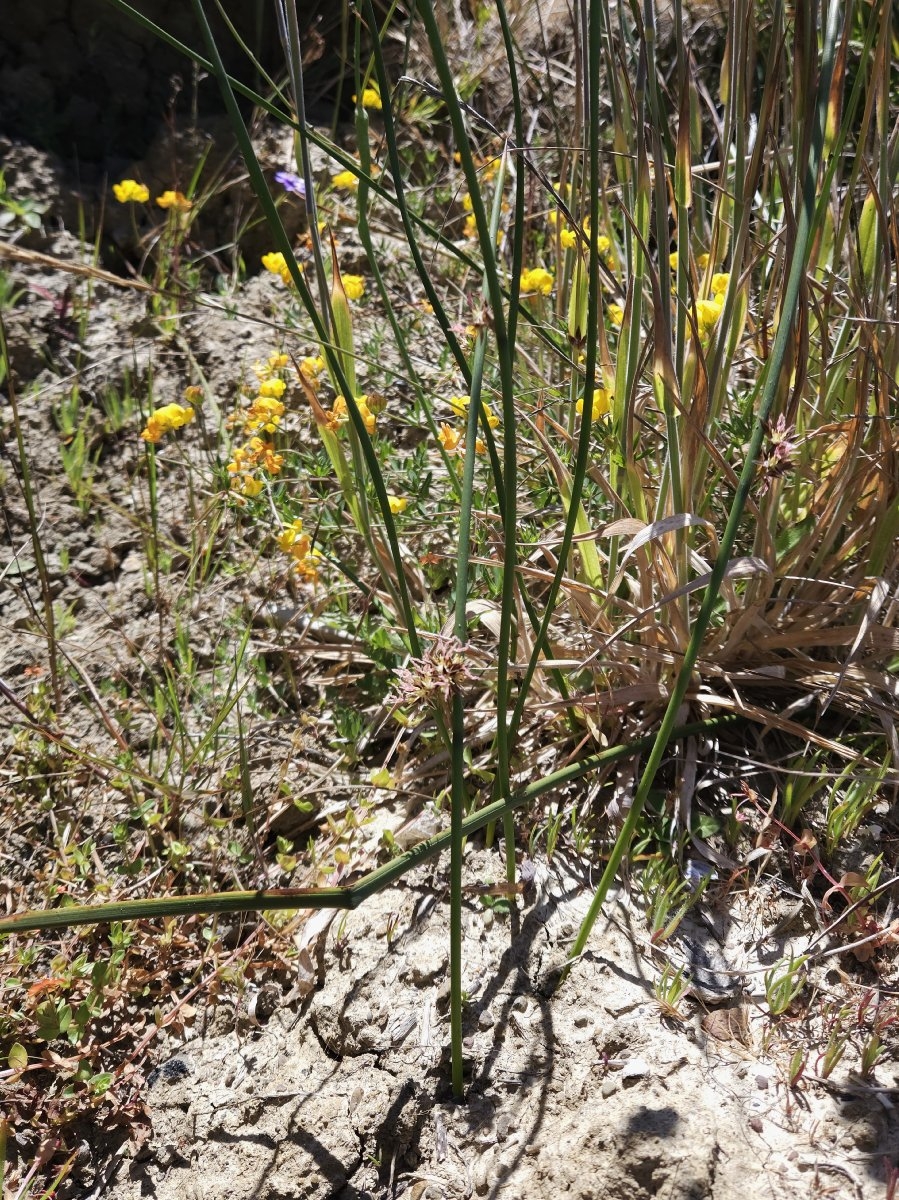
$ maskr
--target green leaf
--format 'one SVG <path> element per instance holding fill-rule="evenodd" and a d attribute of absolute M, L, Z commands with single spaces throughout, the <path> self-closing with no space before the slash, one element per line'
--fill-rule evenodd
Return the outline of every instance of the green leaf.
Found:
<path fill-rule="evenodd" d="M 20 1043 L 16 1042 L 12 1046 L 9 1051 L 7 1058 L 8 1064 L 11 1069 L 16 1071 L 23 1070 L 28 1066 L 28 1055 L 24 1046 Z"/>
<path fill-rule="evenodd" d="M 870 191 L 863 206 L 858 229 L 859 253 L 861 269 L 866 285 L 870 287 L 873 281 L 877 264 L 878 234 L 877 208 L 875 194 Z"/>

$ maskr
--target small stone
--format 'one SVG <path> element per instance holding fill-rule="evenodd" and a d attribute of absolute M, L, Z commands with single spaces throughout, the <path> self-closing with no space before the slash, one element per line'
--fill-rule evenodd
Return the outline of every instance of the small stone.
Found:
<path fill-rule="evenodd" d="M 442 975 L 446 974 L 447 962 L 445 953 L 440 950 L 428 955 L 424 955 L 413 962 L 410 967 L 409 974 L 410 980 L 414 986 L 421 987 L 431 985 Z"/>
<path fill-rule="evenodd" d="M 621 1071 L 621 1078 L 624 1083 L 629 1083 L 640 1079 L 650 1074 L 650 1068 L 648 1063 L 640 1057 L 636 1057 L 626 1062 Z"/>
<path fill-rule="evenodd" d="M 614 1095 L 618 1090 L 619 1086 L 619 1082 L 617 1078 L 606 1078 L 601 1085 L 601 1094 L 603 1098 L 607 1099 Z"/>
<path fill-rule="evenodd" d="M 770 1085 L 769 1077 L 763 1074 L 757 1074 L 755 1082 L 758 1089 L 763 1091 L 768 1089 Z"/>
<path fill-rule="evenodd" d="M 514 1127 L 513 1117 L 507 1112 L 500 1112 L 496 1119 L 496 1134 L 498 1141 L 505 1141 Z"/>
<path fill-rule="evenodd" d="M 492 1028 L 495 1022 L 494 1016 L 489 1008 L 485 1008 L 480 1013 L 478 1017 L 478 1029 L 485 1030 Z"/>

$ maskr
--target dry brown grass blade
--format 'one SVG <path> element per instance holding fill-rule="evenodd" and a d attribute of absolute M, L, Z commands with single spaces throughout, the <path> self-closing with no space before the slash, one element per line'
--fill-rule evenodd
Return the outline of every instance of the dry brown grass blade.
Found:
<path fill-rule="evenodd" d="M 153 294 L 158 294 L 160 290 L 140 280 L 125 278 L 92 265 L 61 259 L 0 240 L 0 257 L 34 267 L 40 267 L 84 278 L 99 280 L 117 287 Z"/>

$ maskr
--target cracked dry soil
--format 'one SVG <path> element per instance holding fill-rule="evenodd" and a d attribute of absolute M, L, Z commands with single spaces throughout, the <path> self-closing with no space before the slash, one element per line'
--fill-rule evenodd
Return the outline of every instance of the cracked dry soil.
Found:
<path fill-rule="evenodd" d="M 556 989 L 559 968 L 590 900 L 590 891 L 556 867 L 540 866 L 535 891 L 513 917 L 468 904 L 465 919 L 467 1093 L 464 1104 L 454 1103 L 448 1087 L 447 906 L 443 872 L 421 870 L 403 886 L 330 923 L 319 965 L 319 983 L 299 1008 L 271 996 L 254 998 L 237 1010 L 224 1006 L 168 1047 L 147 1099 L 155 1133 L 143 1161 L 122 1162 L 108 1195 L 120 1200 L 332 1198 L 346 1200 L 405 1195 L 412 1200 L 487 1197 L 731 1200 L 749 1197 L 882 1197 L 882 1159 L 898 1133 L 888 1092 L 863 1091 L 846 1076 L 842 1086 L 787 1088 L 785 1051 L 761 1052 L 769 1018 L 747 982 L 721 1010 L 686 1001 L 683 1021 L 664 1020 L 652 992 L 657 967 L 643 952 L 620 893 L 566 981 Z M 494 853 L 471 847 L 465 868 L 469 883 L 502 870 Z M 748 918 L 730 924 L 733 953 L 757 939 Z"/>

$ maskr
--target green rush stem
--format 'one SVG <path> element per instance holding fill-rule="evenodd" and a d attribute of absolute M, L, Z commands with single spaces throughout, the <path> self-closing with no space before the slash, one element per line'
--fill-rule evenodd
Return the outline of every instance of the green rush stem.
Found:
<path fill-rule="evenodd" d="M 626 819 L 613 848 L 593 900 L 569 956 L 573 959 L 582 953 L 623 857 L 628 850 L 666 749 L 673 736 L 676 718 L 685 697 L 706 631 L 709 625 L 752 486 L 766 425 L 772 411 L 792 334 L 798 300 L 807 260 L 816 202 L 816 184 L 820 162 L 840 5 L 833 3 L 830 9 L 822 54 L 814 128 L 809 147 L 802 187 L 802 197 L 793 255 L 785 292 L 781 318 L 764 378 L 760 404 L 733 502 L 709 583 L 663 718 L 642 774 Z"/>
<path fill-rule="evenodd" d="M 584 406 L 571 485 L 570 501 L 558 555 L 558 562 L 546 597 L 543 618 L 526 668 L 521 678 L 518 697 L 509 725 L 509 740 L 513 744 L 523 718 L 527 696 L 540 656 L 547 644 L 549 630 L 571 550 L 589 461 L 592 429 L 592 398 L 596 383 L 597 337 L 587 336 L 584 370 Z M 587 331 L 598 329 L 600 308 L 598 233 L 600 204 L 600 133 L 598 108 L 602 22 L 599 0 L 591 0 L 587 34 L 587 76 L 585 80 L 584 109 L 587 122 L 589 160 L 587 173 L 590 199 L 590 233 L 588 251 L 588 292 Z"/>
<path fill-rule="evenodd" d="M 377 498 L 396 574 L 396 588 L 383 568 L 380 557 L 371 545 L 371 531 L 360 530 L 368 543 L 383 583 L 401 611 L 413 654 L 420 657 L 422 651 L 404 570 L 402 556 L 383 478 L 375 451 L 337 353 L 332 348 L 325 323 L 316 307 L 298 263 L 259 164 L 203 8 L 202 0 L 191 1 L 211 58 L 211 67 L 217 78 L 232 128 L 245 162 L 250 180 L 278 249 L 283 254 L 301 301 L 329 358 L 333 376 L 347 399 L 347 406 Z"/>
<path fill-rule="evenodd" d="M 465 353 L 451 327 L 451 323 L 431 278 L 431 274 L 421 255 L 413 223 L 416 219 L 410 213 L 406 200 L 401 161 L 390 99 L 391 89 L 379 42 L 373 38 L 373 52 L 375 71 L 382 100 L 382 116 L 389 163 L 394 184 L 395 196 L 391 197 L 381 188 L 374 189 L 396 205 L 418 276 L 446 341 L 467 385 L 470 385 L 471 373 Z M 363 0 L 366 20 L 372 30 L 378 27 L 372 0 Z M 430 234 L 443 244 L 444 238 L 428 225 L 418 222 Z M 466 255 L 467 265 L 474 271 L 478 270 L 477 264 Z"/>
<path fill-rule="evenodd" d="M 517 443 L 515 401 L 511 365 L 514 360 L 524 239 L 524 185 L 525 165 L 524 126 L 512 37 L 503 0 L 496 0 L 497 12 L 501 25 L 513 102 L 515 138 L 522 160 L 515 163 L 515 212 L 511 290 L 507 313 L 507 332 L 510 371 L 503 375 L 502 402 L 504 439 L 503 477 L 505 497 L 504 548 L 500 630 L 497 667 L 497 763 L 496 794 L 504 799 L 510 792 L 510 761 L 513 744 L 508 721 L 509 689 L 509 663 L 514 654 L 512 635 L 516 585 L 517 527 Z M 507 883 L 514 884 L 516 879 L 515 839 L 514 816 L 510 809 L 505 815 L 503 824 Z M 495 203 L 495 222 L 498 226 L 504 180 L 500 172 Z"/>
<path fill-rule="evenodd" d="M 451 1061 L 453 1094 L 459 1099 L 463 1093 L 462 1021 L 462 863 L 464 844 L 463 816 L 466 802 L 465 771 L 465 712 L 461 696 L 453 695 L 451 715 L 451 767 L 450 961 Z M 459 642 L 467 642 L 467 602 L 478 414 L 486 349 L 486 332 L 481 330 L 476 343 L 472 374 L 472 392 L 467 419 L 467 429 L 460 504 L 459 535 L 457 558 L 454 633 Z"/>
<path fill-rule="evenodd" d="M 423 415 L 453 487 L 457 490 L 457 479 L 448 453 L 439 439 L 437 424 L 409 350 L 407 341 L 394 310 L 394 306 L 384 280 L 373 245 L 369 218 L 370 202 L 371 151 L 368 138 L 369 118 L 359 99 L 357 103 L 356 114 L 357 144 L 363 173 L 360 177 L 357 195 L 357 230 L 376 286 L 393 333 L 396 347 L 416 395 L 419 412 Z M 390 98 L 379 82 L 379 90 L 382 97 L 382 114 L 390 115 Z M 379 38 L 374 40 L 375 70 L 379 80 L 378 63 L 381 58 Z M 415 236 L 410 224 L 406 229 L 407 241 Z M 441 306 L 444 324 L 449 327 L 448 319 Z M 401 195 L 401 187 L 397 184 L 397 197 Z M 390 121 L 390 137 L 395 133 Z M 428 284 L 433 292 L 433 285 L 428 275 Z M 388 137 L 385 120 L 385 139 Z M 391 12 L 396 8 L 395 2 L 391 7 Z M 361 89 L 356 92 L 361 97 Z"/>
<path fill-rule="evenodd" d="M 462 892 L 463 853 L 465 840 L 465 828 L 464 808 L 466 801 L 465 776 L 465 712 L 462 696 L 455 694 L 452 701 L 452 737 L 451 760 L 452 765 L 450 851 L 450 967 L 451 1071 L 453 1095 L 460 1100 L 464 1092 L 464 1075 L 462 1033 L 462 977 L 463 955 L 462 920 L 463 897 Z"/>
<path fill-rule="evenodd" d="M 652 745 L 655 735 L 651 734 L 627 744 L 610 748 L 552 773 L 508 797 L 485 806 L 461 820 L 460 830 L 442 832 L 362 877 L 355 884 L 330 888 L 296 888 L 216 893 L 127 901 L 24 912 L 0 919 L 0 936 L 49 929 L 59 929 L 118 920 L 133 920 L 167 916 L 315 909 L 353 909 L 418 866 L 451 847 L 456 832 L 464 839 L 503 817 L 507 809 L 514 810 L 611 763 L 636 756 Z M 671 740 L 712 733 L 746 720 L 738 714 L 729 713 L 675 728 L 670 733 Z"/>
<path fill-rule="evenodd" d="M 501 794 L 508 791 L 511 740 L 508 719 L 508 661 L 511 639 L 517 548 L 517 467 L 514 396 L 514 319 L 517 308 L 517 281 L 513 286 L 513 299 L 508 315 L 504 310 L 504 300 L 496 253 L 496 243 L 501 201 L 502 180 L 498 181 L 492 217 L 488 220 L 461 106 L 456 92 L 454 79 L 439 32 L 430 0 L 418 0 L 417 9 L 426 31 L 469 193 L 483 260 L 483 282 L 490 313 L 499 366 L 504 422 L 504 461 L 501 475 L 494 466 L 497 489 L 503 496 L 501 515 L 504 539 L 501 621 L 498 655 L 497 698 L 497 789 Z M 481 409 L 480 394 L 472 391 L 467 454 L 473 452 L 475 425 Z M 514 881 L 514 828 L 510 845 L 510 824 L 506 824 L 506 866 Z M 460 579 L 457 584 L 457 633 L 458 637 L 460 605 L 466 605 Z M 520 224 L 521 212 L 516 211 L 516 219 Z M 517 164 L 520 173 L 524 164 Z"/>
<path fill-rule="evenodd" d="M 318 222 L 318 212 L 309 147 L 308 128 L 306 120 L 302 58 L 295 0 L 289 0 L 282 9 L 286 16 L 287 56 L 297 116 L 297 135 L 300 151 L 300 161 L 305 187 L 305 201 L 319 296 L 319 309 L 325 327 L 329 332 L 333 325 L 333 316 L 330 306 L 330 294 L 327 281 Z"/>

